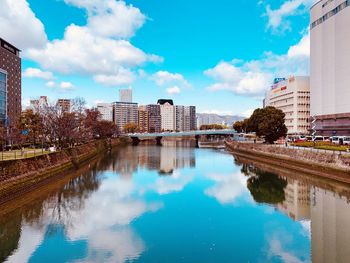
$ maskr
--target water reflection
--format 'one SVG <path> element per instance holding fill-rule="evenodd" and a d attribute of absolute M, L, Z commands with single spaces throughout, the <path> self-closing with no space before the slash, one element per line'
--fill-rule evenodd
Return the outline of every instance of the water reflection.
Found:
<path fill-rule="evenodd" d="M 208 262 L 311 262 L 348 262 L 350 258 L 350 208 L 349 204 L 350 190 L 346 185 L 318 179 L 237 158 L 232 166 L 232 156 L 223 151 L 196 149 L 177 141 L 162 147 L 150 146 L 128 147 L 108 154 L 77 174 L 47 193 L 36 193 L 35 198 L 27 197 L 23 201 L 7 205 L 17 208 L 0 216 L 0 262 Z"/>

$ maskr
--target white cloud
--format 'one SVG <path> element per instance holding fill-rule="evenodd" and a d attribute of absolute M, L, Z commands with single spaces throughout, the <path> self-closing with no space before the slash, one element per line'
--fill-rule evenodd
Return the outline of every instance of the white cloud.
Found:
<path fill-rule="evenodd" d="M 155 82 L 158 86 L 162 86 L 166 84 L 170 84 L 177 83 L 182 85 L 188 87 L 190 86 L 189 82 L 184 78 L 184 76 L 178 73 L 171 73 L 167 71 L 158 71 L 152 75 L 151 79 L 155 81 Z"/>
<path fill-rule="evenodd" d="M 57 83 L 54 81 L 49 81 L 44 84 L 48 87 L 53 88 L 57 88 L 61 90 L 62 91 L 68 91 L 73 89 L 74 87 L 74 85 L 70 82 L 64 81 Z"/>
<path fill-rule="evenodd" d="M 265 53 L 260 60 L 254 60 L 245 62 L 238 60 L 234 60 L 230 62 L 221 61 L 215 67 L 204 72 L 208 76 L 217 81 L 207 88 L 211 91 L 227 90 L 239 95 L 259 97 L 263 95 L 265 91 L 269 88 L 272 82 L 273 78 L 283 76 L 287 77 L 291 75 L 309 75 L 309 69 L 310 39 L 309 32 L 302 37 L 299 43 L 290 47 L 287 53 L 282 55 L 277 55 L 270 52 Z"/>
<path fill-rule="evenodd" d="M 24 77 L 33 78 L 40 78 L 46 80 L 50 80 L 54 78 L 53 73 L 49 71 L 42 71 L 41 69 L 37 68 L 28 68 L 24 71 L 23 75 Z"/>
<path fill-rule="evenodd" d="M 282 32 L 290 29 L 290 22 L 287 20 L 285 18 L 307 12 L 312 4 L 316 1 L 314 0 L 290 0 L 284 2 L 278 9 L 272 10 L 269 4 L 266 8 L 266 12 L 265 14 L 268 18 L 267 28 L 272 30 L 274 32 Z"/>
<path fill-rule="evenodd" d="M 171 95 L 178 94 L 180 94 L 181 90 L 178 86 L 175 86 L 167 88 L 167 93 Z"/>
<path fill-rule="evenodd" d="M 135 78 L 134 73 L 129 70 L 124 68 L 120 68 L 115 75 L 105 75 L 103 74 L 94 76 L 94 80 L 98 83 L 105 84 L 103 85 L 110 86 L 128 85 L 131 84 L 134 80 Z"/>
<path fill-rule="evenodd" d="M 6 8 L 0 8 L 0 33 L 2 37 L 11 40 L 11 33 L 14 37 L 22 36 L 13 43 L 25 42 L 22 38 L 32 36 L 36 43 L 32 43 L 30 38 L 24 46 L 23 55 L 39 64 L 42 69 L 63 74 L 77 74 L 91 76 L 101 84 L 110 85 L 120 85 L 129 84 L 134 80 L 133 76 L 137 68 L 148 62 L 155 63 L 162 62 L 163 58 L 153 54 L 148 54 L 131 44 L 129 40 L 144 23 L 146 18 L 139 9 L 122 1 L 110 0 L 65 0 L 66 3 L 86 10 L 87 14 L 86 25 L 82 26 L 71 24 L 66 27 L 63 38 L 47 41 L 43 25 L 36 17 L 25 0 L 12 1 L 5 0 Z"/>
<path fill-rule="evenodd" d="M 30 8 L 29 3 L 25 0 L 1 0 L 0 17 L 0 37 L 4 38 L 14 45 L 21 49 L 33 48 L 39 48 L 45 45 L 47 38 L 44 28 L 43 23 L 38 19 Z"/>

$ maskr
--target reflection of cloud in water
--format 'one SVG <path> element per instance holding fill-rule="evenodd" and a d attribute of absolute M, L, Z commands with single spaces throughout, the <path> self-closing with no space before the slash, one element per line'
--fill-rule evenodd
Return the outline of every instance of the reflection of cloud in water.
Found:
<path fill-rule="evenodd" d="M 28 262 L 30 257 L 32 254 L 40 244 L 44 238 L 44 231 L 41 229 L 35 228 L 27 225 L 23 225 L 21 230 L 21 234 L 18 246 L 18 249 L 8 258 L 6 262 L 17 263 Z"/>
<path fill-rule="evenodd" d="M 299 258 L 291 252 L 286 250 L 283 246 L 281 240 L 279 239 L 275 236 L 273 236 L 268 242 L 269 249 L 268 252 L 268 259 L 270 260 L 273 258 L 277 258 L 281 259 L 282 262 L 289 263 L 300 263 L 307 262 L 309 261 L 304 261 Z"/>
<path fill-rule="evenodd" d="M 311 238 L 311 220 L 302 220 L 301 222 L 300 220 L 301 227 L 302 225 L 302 231 L 303 229 L 302 234 L 303 234 L 309 238 L 310 240 Z"/>
<path fill-rule="evenodd" d="M 193 179 L 193 175 L 183 175 L 178 171 L 174 171 L 174 173 L 170 176 L 157 178 L 157 179 L 154 185 L 154 188 L 157 193 L 161 195 L 168 194 L 175 192 L 179 192 L 183 190 L 186 185 L 190 183 Z"/>
<path fill-rule="evenodd" d="M 87 258 L 81 262 L 109 262 L 120 263 L 135 259 L 139 257 L 145 248 L 144 242 L 138 237 L 130 227 L 124 225 L 124 227 L 113 229 L 107 229 L 90 233 L 92 235 L 88 237 L 89 241 L 89 246 Z"/>
<path fill-rule="evenodd" d="M 205 176 L 216 183 L 213 187 L 205 190 L 205 193 L 209 196 L 216 198 L 221 204 L 233 203 L 237 198 L 243 195 L 246 191 L 246 178 L 240 173 L 233 174 L 210 174 Z"/>

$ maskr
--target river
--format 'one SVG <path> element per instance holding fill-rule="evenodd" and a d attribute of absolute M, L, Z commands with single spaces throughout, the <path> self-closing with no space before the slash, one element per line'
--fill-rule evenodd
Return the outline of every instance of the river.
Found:
<path fill-rule="evenodd" d="M 144 145 L 122 148 L 97 159 L 83 169 L 0 207 L 0 262 L 152 262 L 170 263 L 178 262 L 350 262 L 350 189 L 347 185 L 298 174 L 275 167 L 253 164 L 236 158 L 222 149 L 197 149 L 184 142 L 165 143 L 162 147 Z"/>

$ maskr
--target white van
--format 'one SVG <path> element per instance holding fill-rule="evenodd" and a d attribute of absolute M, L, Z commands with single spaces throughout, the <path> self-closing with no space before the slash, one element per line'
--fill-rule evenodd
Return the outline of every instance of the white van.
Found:
<path fill-rule="evenodd" d="M 350 137 L 343 137 L 343 145 L 350 145 Z"/>

